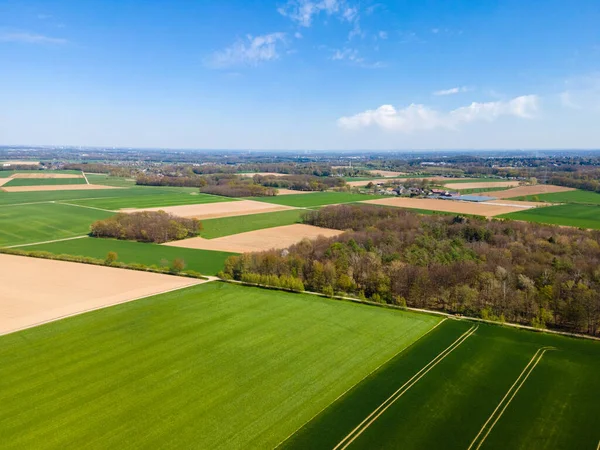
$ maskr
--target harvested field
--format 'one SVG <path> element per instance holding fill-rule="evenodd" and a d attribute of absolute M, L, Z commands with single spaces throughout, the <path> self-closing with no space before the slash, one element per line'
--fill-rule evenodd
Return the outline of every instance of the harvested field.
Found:
<path fill-rule="evenodd" d="M 566 187 L 550 185 L 534 185 L 532 186 L 522 186 L 507 190 L 487 192 L 484 194 L 487 196 L 499 198 L 511 198 L 523 196 L 526 196 L 572 191 L 576 189 Z"/>
<path fill-rule="evenodd" d="M 303 191 L 286 189 L 278 188 L 278 195 L 293 195 L 302 194 L 315 193 L 318 191 Z"/>
<path fill-rule="evenodd" d="M 85 190 L 115 189 L 119 189 L 121 188 L 110 186 L 101 185 L 83 184 L 76 184 L 74 185 L 48 185 L 28 186 L 8 187 L 4 187 L 0 190 L 7 192 L 29 192 L 52 191 L 62 191 Z"/>
<path fill-rule="evenodd" d="M 420 209 L 454 213 L 476 215 L 491 217 L 512 212 L 523 211 L 524 206 L 506 206 L 494 204 L 490 202 L 480 203 L 449 200 L 428 199 L 406 198 L 385 198 L 387 199 L 365 201 L 364 203 L 368 203 L 387 206 L 416 209 Z"/>
<path fill-rule="evenodd" d="M 160 207 L 137 209 L 121 209 L 121 212 L 156 211 L 162 210 L 176 215 L 182 217 L 191 217 L 199 219 L 217 218 L 222 217 L 237 216 L 293 209 L 287 206 L 266 204 L 267 203 L 249 200 L 243 200 L 241 201 L 232 201 L 204 204 L 186 205 L 166 207 Z"/>
<path fill-rule="evenodd" d="M 9 178 L 0 178 L 0 186 L 1 186 L 12 181 L 12 178 L 8 177 Z"/>
<path fill-rule="evenodd" d="M 519 181 L 502 181 L 500 182 L 483 182 L 461 183 L 460 184 L 452 183 L 444 184 L 445 187 L 452 189 L 456 189 L 460 190 L 465 189 L 494 188 L 499 188 L 514 187 L 519 186 Z"/>
<path fill-rule="evenodd" d="M 39 179 L 56 179 L 79 178 L 83 178 L 82 175 L 72 174 L 67 174 L 57 173 L 59 174 L 51 173 L 39 173 L 17 173 L 11 176 L 11 178 L 16 178 Z"/>
<path fill-rule="evenodd" d="M 289 174 L 276 173 L 268 172 L 260 172 L 256 173 L 244 173 L 236 174 L 245 177 L 252 177 L 256 175 L 267 176 L 281 177 L 289 175 Z"/>
<path fill-rule="evenodd" d="M 1 161 L 0 164 L 5 165 L 13 165 L 26 166 L 24 165 L 36 166 L 40 164 L 40 162 L 38 161 L 23 161 L 13 160 L 9 160 L 7 161 Z"/>
<path fill-rule="evenodd" d="M 382 183 L 386 183 L 394 180 L 394 178 L 383 178 L 381 179 L 370 179 L 359 181 L 351 181 L 346 183 L 350 186 L 357 187 L 364 186 L 370 183 L 375 183 L 373 184 Z M 404 176 L 397 181 L 400 181 L 410 179 L 424 179 L 434 181 L 447 181 L 451 178 L 446 177 L 435 176 L 427 177 L 416 177 Z M 470 178 L 453 178 L 451 179 L 455 181 L 470 180 Z"/>
<path fill-rule="evenodd" d="M 0 284 L 0 334 L 3 334 L 90 310 L 120 303 L 135 299 L 184 287 L 199 284 L 201 280 L 99 266 L 0 254 L 0 269 L 3 275 L 3 280 Z"/>
<path fill-rule="evenodd" d="M 384 177 L 397 177 L 406 175 L 405 173 L 401 172 L 390 171 L 382 170 L 369 170 L 368 173 L 379 176 Z"/>
<path fill-rule="evenodd" d="M 342 231 L 323 228 L 301 224 L 295 224 L 278 227 L 265 229 L 217 238 L 208 240 L 200 237 L 171 242 L 162 245 L 169 246 L 240 253 L 270 250 L 271 249 L 284 249 L 306 238 L 311 239 L 315 239 L 320 236 L 329 237 L 333 237 L 343 233 Z"/>

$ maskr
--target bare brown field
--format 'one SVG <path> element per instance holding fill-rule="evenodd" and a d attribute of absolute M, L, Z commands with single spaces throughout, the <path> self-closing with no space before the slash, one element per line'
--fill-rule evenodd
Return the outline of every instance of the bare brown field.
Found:
<path fill-rule="evenodd" d="M 260 172 L 256 173 L 246 173 L 238 174 L 244 177 L 252 177 L 256 175 L 266 176 L 270 176 L 281 177 L 289 175 L 287 174 L 276 173 L 266 172 Z"/>
<path fill-rule="evenodd" d="M 187 217 L 201 219 L 215 218 L 263 213 L 293 209 L 292 207 L 280 205 L 274 205 L 267 203 L 250 200 L 240 200 L 242 201 L 221 202 L 204 204 L 186 205 L 166 207 L 159 207 L 139 209 L 134 209 L 128 208 L 119 210 L 123 212 L 156 211 L 161 210 L 182 217 Z"/>
<path fill-rule="evenodd" d="M 73 174 L 65 174 L 43 173 L 39 173 L 19 173 L 13 174 L 10 178 L 38 179 L 66 179 L 83 178 L 83 175 Z"/>
<path fill-rule="evenodd" d="M 23 161 L 13 160 L 10 160 L 6 161 L 0 161 L 0 164 L 7 165 L 33 166 L 37 166 L 41 163 L 38 161 Z"/>
<path fill-rule="evenodd" d="M 13 179 L 9 177 L 7 178 L 0 178 L 0 186 L 2 186 L 7 183 L 11 181 Z"/>
<path fill-rule="evenodd" d="M 519 186 L 519 181 L 502 181 L 500 182 L 483 182 L 463 183 L 454 184 L 456 183 L 450 183 L 443 185 L 447 188 L 455 190 L 467 189 L 490 188 L 497 188 L 514 187 Z"/>
<path fill-rule="evenodd" d="M 318 191 L 305 191 L 293 190 L 278 188 L 278 195 L 290 195 L 305 194 L 314 193 Z"/>
<path fill-rule="evenodd" d="M 320 236 L 329 237 L 333 237 L 343 233 L 342 231 L 323 228 L 301 224 L 289 225 L 259 230 L 213 239 L 205 239 L 200 237 L 171 242 L 164 244 L 169 246 L 198 249 L 222 251 L 241 253 L 263 251 L 273 249 L 284 249 L 304 239 L 315 239 Z"/>
<path fill-rule="evenodd" d="M 357 187 L 364 186 L 370 183 L 375 183 L 373 184 L 381 183 L 385 183 L 396 180 L 395 178 L 375 178 L 371 180 L 367 180 L 347 182 L 348 186 Z M 447 181 L 450 179 L 446 177 L 435 176 L 431 176 L 433 177 L 419 178 L 417 179 L 424 179 L 432 181 Z M 409 176 L 405 176 L 404 177 L 397 179 L 397 181 L 401 181 L 405 180 L 414 179 Z M 452 178 L 452 180 L 469 180 L 472 178 Z"/>
<path fill-rule="evenodd" d="M 531 186 L 522 186 L 512 189 L 497 191 L 487 192 L 481 195 L 499 198 L 511 198 L 523 196 L 535 195 L 570 191 L 575 190 L 572 188 L 550 185 L 535 185 Z"/>
<path fill-rule="evenodd" d="M 384 177 L 396 177 L 405 176 L 406 174 L 402 172 L 389 171 L 383 170 L 369 170 L 368 173 L 379 176 Z"/>
<path fill-rule="evenodd" d="M 194 285 L 205 282 L 201 280 L 145 272 L 68 262 L 0 254 L 0 268 L 2 275 L 0 286 L 0 335 L 28 327 L 93 310 L 172 290 Z"/>
<path fill-rule="evenodd" d="M 531 208 L 547 206 L 553 206 L 555 203 L 550 203 L 534 202 L 514 200 L 502 199 L 497 200 L 492 200 L 484 202 L 487 204 L 495 204 L 511 206 L 515 206 L 527 209 Z"/>
<path fill-rule="evenodd" d="M 119 187 L 107 186 L 103 185 L 83 184 L 76 185 L 52 185 L 42 186 L 44 185 L 36 186 L 24 186 L 4 187 L 0 189 L 1 190 L 7 192 L 26 192 L 49 191 L 61 191 L 84 190 L 116 189 L 122 189 Z"/>
<path fill-rule="evenodd" d="M 408 198 L 388 198 L 379 200 L 370 200 L 362 202 L 386 206 L 417 209 L 421 209 L 462 214 L 478 215 L 488 217 L 493 217 L 499 215 L 523 210 L 524 206 L 508 206 L 493 204 L 489 202 L 483 203 L 468 202 L 449 200 L 430 199 Z"/>

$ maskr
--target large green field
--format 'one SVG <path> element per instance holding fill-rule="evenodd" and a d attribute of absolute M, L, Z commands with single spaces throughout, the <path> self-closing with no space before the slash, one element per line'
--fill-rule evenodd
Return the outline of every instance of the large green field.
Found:
<path fill-rule="evenodd" d="M 306 212 L 303 210 L 288 210 L 277 212 L 228 217 L 204 220 L 202 221 L 203 229 L 200 235 L 205 238 L 210 239 L 262 229 L 294 224 L 301 222 L 301 216 Z"/>
<path fill-rule="evenodd" d="M 215 275 L 222 270 L 226 259 L 235 253 L 182 248 L 146 243 L 110 239 L 88 238 L 83 238 L 31 246 L 23 247 L 23 250 L 30 251 L 37 250 L 50 252 L 58 255 L 63 254 L 75 256 L 83 256 L 101 259 L 105 258 L 108 252 L 113 251 L 118 254 L 118 261 L 130 264 L 134 263 L 160 266 L 165 265 L 169 266 L 173 260 L 179 258 L 185 260 L 186 268 L 207 275 Z"/>
<path fill-rule="evenodd" d="M 131 187 L 135 186 L 135 180 L 126 178 L 120 177 L 109 176 L 105 174 L 98 174 L 86 173 L 86 176 L 91 185 L 92 184 L 109 186 L 118 187 Z"/>
<path fill-rule="evenodd" d="M 284 293 L 213 282 L 208 284 L 136 301 L 70 318 L 0 337 L 0 439 L 4 449 L 38 448 L 272 448 L 378 367 L 412 344 L 440 321 L 438 317 L 329 300 L 309 295 Z"/>
<path fill-rule="evenodd" d="M 438 328 L 384 366 L 331 405 L 283 443 L 283 448 L 340 449 L 348 448 L 365 449 L 426 449 L 433 448 L 456 449 L 595 449 L 600 440 L 597 395 L 600 390 L 600 343 L 482 324 L 469 336 L 472 323 L 447 320 Z M 534 355 L 544 347 L 548 348 L 537 364 Z"/>
<path fill-rule="evenodd" d="M 80 236 L 89 233 L 90 225 L 95 221 L 109 217 L 113 213 L 56 203 L 42 203 L 0 207 L 0 246 L 10 246 Z"/>
<path fill-rule="evenodd" d="M 575 203 L 595 205 L 600 205 L 600 194 L 594 192 L 579 190 L 571 191 L 546 194 L 541 194 L 534 196 L 528 196 L 513 198 L 515 200 L 539 201 L 553 203 Z"/>
<path fill-rule="evenodd" d="M 3 187 L 11 187 L 34 186 L 67 185 L 86 184 L 85 178 L 16 178 L 3 185 Z"/>
<path fill-rule="evenodd" d="M 348 203 L 381 198 L 381 196 L 339 192 L 318 192 L 314 193 L 278 196 L 272 197 L 261 197 L 251 198 L 254 200 L 276 204 L 297 207 L 313 207 L 331 204 Z"/>
<path fill-rule="evenodd" d="M 540 208 L 536 208 L 497 216 L 497 218 L 502 218 L 547 224 L 594 229 L 600 229 L 600 205 L 567 204 Z"/>

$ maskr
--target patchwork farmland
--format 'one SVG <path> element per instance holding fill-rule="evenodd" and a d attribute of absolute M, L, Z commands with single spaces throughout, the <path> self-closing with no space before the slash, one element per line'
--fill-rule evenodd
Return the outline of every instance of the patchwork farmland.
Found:
<path fill-rule="evenodd" d="M 591 205 L 575 202 L 557 206 L 506 198 L 479 203 L 428 199 L 392 198 L 346 192 L 321 192 L 246 199 L 235 199 L 199 193 L 196 188 L 140 187 L 123 178 L 87 174 L 89 185 L 46 184 L 43 192 L 0 192 L 0 246 L 29 252 L 39 258 L 1 254 L 0 312 L 0 438 L 4 448 L 120 447 L 285 448 L 434 448 L 444 441 L 444 448 L 595 448 L 600 440 L 594 392 L 600 392 L 600 342 L 539 333 L 437 314 L 393 309 L 216 281 L 228 258 L 236 253 L 286 248 L 304 238 L 333 237 L 344 232 L 302 224 L 302 215 L 327 205 L 363 203 L 433 212 L 503 217 L 535 221 L 535 216 L 578 216 L 574 210 L 590 211 Z M 164 210 L 203 220 L 199 237 L 172 242 L 167 245 L 88 237 L 91 223 L 121 211 Z M 141 271 L 42 259 L 66 255 L 103 261 L 111 251 L 119 261 Z M 210 277 L 203 279 L 145 272 L 149 268 L 168 269 L 177 260 L 185 261 L 185 268 Z M 547 195 L 569 195 L 592 203 L 595 198 L 567 191 Z M 68 190 L 70 186 L 103 186 L 87 191 Z M 476 181 L 477 189 L 486 189 L 484 181 Z"/>

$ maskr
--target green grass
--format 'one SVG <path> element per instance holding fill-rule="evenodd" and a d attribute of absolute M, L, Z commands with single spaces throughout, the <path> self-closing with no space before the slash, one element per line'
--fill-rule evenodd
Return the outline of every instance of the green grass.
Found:
<path fill-rule="evenodd" d="M 5 205 L 54 201 L 63 201 L 74 202 L 84 205 L 108 209 L 114 208 L 155 207 L 215 202 L 222 201 L 232 201 L 232 199 L 204 194 L 200 194 L 196 188 L 156 187 L 143 187 L 138 186 L 125 189 L 114 189 L 82 191 L 57 191 L 35 192 L 0 192 L 0 206 Z"/>
<path fill-rule="evenodd" d="M 553 203 L 576 203 L 594 205 L 600 205 L 600 193 L 580 190 L 574 190 L 576 191 L 571 191 L 545 194 L 541 194 L 534 196 L 517 197 L 512 199 L 513 200 L 539 201 Z"/>
<path fill-rule="evenodd" d="M 4 449 L 35 448 L 272 448 L 378 366 L 414 342 L 439 321 L 436 317 L 323 299 L 313 296 L 278 292 L 219 283 L 204 285 L 120 305 L 0 337 L 0 438 Z"/>
<path fill-rule="evenodd" d="M 44 251 L 59 255 L 63 254 L 75 256 L 85 256 L 95 258 L 104 259 L 109 251 L 115 251 L 118 255 L 118 261 L 130 264 L 135 263 L 160 266 L 166 261 L 168 266 L 174 259 L 181 258 L 186 262 L 186 268 L 207 275 L 215 275 L 223 268 L 225 260 L 235 253 L 182 248 L 130 241 L 94 238 L 80 239 L 23 247 L 23 250 L 31 251 L 35 250 Z"/>
<path fill-rule="evenodd" d="M 317 192 L 314 193 L 268 197 L 261 197 L 251 198 L 253 200 L 282 205 L 297 207 L 313 207 L 331 204 L 348 203 L 383 198 L 380 196 L 340 192 Z"/>
<path fill-rule="evenodd" d="M 33 186 L 46 186 L 65 185 L 69 185 L 86 184 L 85 178 L 16 178 L 3 185 L 3 187 L 10 187 Z"/>
<path fill-rule="evenodd" d="M 502 218 L 547 224 L 576 227 L 581 228 L 600 229 L 600 205 L 567 204 L 554 206 L 536 208 L 497 216 L 497 218 Z"/>
<path fill-rule="evenodd" d="M 112 213 L 60 204 L 47 203 L 43 204 L 9 206 L 0 208 L 0 246 L 8 246 L 45 241 L 89 234 L 89 227 L 94 221 L 110 217 Z"/>
<path fill-rule="evenodd" d="M 202 221 L 203 229 L 200 235 L 205 238 L 210 239 L 262 229 L 294 224 L 295 223 L 301 223 L 301 216 L 306 212 L 302 210 L 287 210 L 277 212 L 228 217 L 204 220 Z"/>
<path fill-rule="evenodd" d="M 131 187 L 135 186 L 135 180 L 122 177 L 109 176 L 105 174 L 96 174 L 86 173 L 86 177 L 87 177 L 90 184 L 110 186 L 117 187 Z"/>
<path fill-rule="evenodd" d="M 547 449 L 595 448 L 598 442 L 596 409 L 600 382 L 597 374 L 600 369 L 600 343 L 482 324 L 477 331 L 402 395 L 353 442 L 351 449 L 394 448 L 412 449 L 435 448 L 454 449 L 467 449 L 483 425 L 539 348 L 552 345 L 558 349 L 547 353 L 518 392 L 486 439 L 483 448 L 514 449 Z M 290 438 L 282 448 L 332 449 L 371 413 L 423 367 L 437 356 L 470 327 L 471 323 L 448 321 L 387 364 L 334 403 Z"/>
<path fill-rule="evenodd" d="M 444 184 L 459 184 L 463 183 L 484 182 L 495 182 L 510 181 L 512 180 L 508 180 L 499 178 L 490 178 L 485 177 L 481 178 L 471 178 L 459 179 L 447 178 L 449 179 L 443 181 Z M 460 189 L 458 186 L 456 189 Z M 498 190 L 498 188 L 494 189 Z"/>
<path fill-rule="evenodd" d="M 509 189 L 510 188 L 503 187 L 505 188 L 491 188 L 487 187 L 489 188 L 476 188 L 464 189 L 456 188 L 456 190 L 460 192 L 461 195 L 479 194 L 480 193 L 492 192 L 501 191 Z"/>

